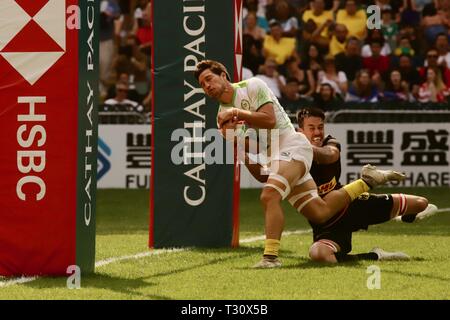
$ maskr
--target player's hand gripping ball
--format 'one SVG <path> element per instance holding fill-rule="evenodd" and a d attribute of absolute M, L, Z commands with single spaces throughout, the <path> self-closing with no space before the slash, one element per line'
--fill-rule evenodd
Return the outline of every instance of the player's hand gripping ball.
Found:
<path fill-rule="evenodd" d="M 238 110 L 235 108 L 229 108 L 227 109 L 219 112 L 217 118 L 217 122 L 218 128 L 222 136 L 227 140 L 233 141 L 235 136 L 235 131 L 237 126 L 239 122 L 238 117 Z"/>
<path fill-rule="evenodd" d="M 234 138 L 234 131 L 237 127 L 238 123 L 238 120 L 236 116 L 235 116 L 230 119 L 222 123 L 222 127 L 219 128 L 220 131 L 222 136 L 227 140 L 233 140 Z"/>

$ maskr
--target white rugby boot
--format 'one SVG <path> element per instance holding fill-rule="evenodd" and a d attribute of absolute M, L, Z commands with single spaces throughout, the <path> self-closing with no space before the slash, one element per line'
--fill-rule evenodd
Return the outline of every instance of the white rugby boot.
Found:
<path fill-rule="evenodd" d="M 402 173 L 396 171 L 390 170 L 381 170 L 372 165 L 368 164 L 362 167 L 361 174 L 361 178 L 372 188 L 382 185 L 390 181 L 400 181 L 404 180 L 406 176 Z"/>
<path fill-rule="evenodd" d="M 370 251 L 373 252 L 377 254 L 378 256 L 378 260 L 381 261 L 393 261 L 404 260 L 402 261 L 410 260 L 410 256 L 402 252 L 388 252 L 380 248 L 375 247 Z"/>
<path fill-rule="evenodd" d="M 438 212 L 438 209 L 436 205 L 432 204 L 428 204 L 427 208 L 423 211 L 419 212 L 416 216 L 416 217 L 414 221 L 420 221 L 426 219 L 434 215 Z"/>
<path fill-rule="evenodd" d="M 427 208 L 416 215 L 414 220 L 411 222 L 415 222 L 430 218 L 432 216 L 438 213 L 438 209 L 436 205 L 432 204 L 428 204 Z M 396 216 L 396 217 L 391 220 L 393 220 L 397 222 L 403 222 L 402 220 L 402 216 Z"/>

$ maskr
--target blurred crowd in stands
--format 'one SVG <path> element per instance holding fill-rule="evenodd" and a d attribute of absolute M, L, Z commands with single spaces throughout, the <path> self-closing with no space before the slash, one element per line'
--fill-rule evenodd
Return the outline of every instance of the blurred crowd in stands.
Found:
<path fill-rule="evenodd" d="M 418 104 L 447 102 L 450 94 L 450 0 L 381 0 L 377 1 L 301 0 L 244 0 L 243 79 L 255 76 L 266 82 L 286 109 L 293 112 L 306 103 L 313 103 L 326 110 L 341 108 L 350 102 L 382 105 L 386 103 L 411 103 Z M 367 29 L 367 18 L 376 19 L 367 7 L 375 4 L 379 9 L 379 28 Z"/>
<path fill-rule="evenodd" d="M 380 108 L 384 105 L 401 104 L 423 105 L 448 102 L 450 94 L 450 0 L 390 0 L 360 1 L 348 0 L 244 0 L 243 41 L 243 78 L 258 77 L 267 83 L 287 110 L 294 112 L 306 104 L 314 104 L 328 111 L 340 109 L 353 103 L 372 104 Z M 148 115 L 151 109 L 151 49 L 152 43 L 151 0 L 102 0 L 100 26 L 100 77 L 101 111 L 133 111 Z M 379 8 L 378 15 L 367 9 L 373 4 Z M 376 28 L 367 28 L 368 17 L 375 24 Z"/>
<path fill-rule="evenodd" d="M 151 5 L 150 0 L 101 0 L 100 5 L 100 104 L 100 111 L 106 112 L 111 111 L 149 113 L 151 109 L 151 50 L 152 42 L 151 19 Z"/>

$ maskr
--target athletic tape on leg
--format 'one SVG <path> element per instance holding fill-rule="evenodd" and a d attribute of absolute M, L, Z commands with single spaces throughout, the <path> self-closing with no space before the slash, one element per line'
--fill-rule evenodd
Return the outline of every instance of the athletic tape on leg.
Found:
<path fill-rule="evenodd" d="M 300 213 L 301 213 L 302 209 L 310 202 L 316 198 L 320 197 L 318 195 L 317 190 L 312 190 L 311 189 L 310 194 L 312 197 L 304 201 L 297 207 L 297 211 Z"/>
<path fill-rule="evenodd" d="M 399 194 L 399 207 L 397 213 L 397 215 L 402 215 L 406 212 L 407 206 L 407 200 L 405 195 L 403 194 Z"/>
<path fill-rule="evenodd" d="M 324 245 L 329 247 L 335 254 L 336 252 L 337 254 L 338 250 L 334 243 L 331 241 L 325 239 L 321 239 L 317 241 Z"/>
<path fill-rule="evenodd" d="M 291 190 L 288 180 L 282 176 L 277 174 L 270 174 L 269 177 L 268 181 L 272 180 L 276 180 L 282 183 L 286 188 L 284 191 L 279 187 L 271 183 L 267 183 L 266 182 L 265 187 L 270 187 L 278 191 L 282 197 L 283 200 L 290 194 Z"/>
<path fill-rule="evenodd" d="M 313 190 L 310 190 L 303 192 L 299 194 L 292 195 L 288 200 L 290 204 L 294 206 L 295 203 L 300 199 L 306 196 L 311 194 L 312 195 L 317 190 L 311 189 Z"/>

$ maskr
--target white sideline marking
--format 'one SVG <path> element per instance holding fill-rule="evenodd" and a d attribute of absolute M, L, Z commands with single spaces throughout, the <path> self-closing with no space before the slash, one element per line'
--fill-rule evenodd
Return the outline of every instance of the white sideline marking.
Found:
<path fill-rule="evenodd" d="M 122 261 L 145 258 L 145 257 L 167 253 L 179 252 L 188 250 L 191 248 L 176 248 L 172 249 L 158 249 L 150 251 L 143 252 L 133 255 L 129 255 L 118 257 L 114 257 L 102 260 L 95 263 L 96 268 Z M 0 288 L 8 287 L 9 286 L 31 282 L 38 279 L 40 277 L 22 277 L 18 278 L 15 278 L 3 281 L 0 281 Z M 240 243 L 249 243 L 258 241 L 265 240 L 265 235 L 261 236 L 253 237 L 240 240 Z M 283 232 L 283 236 L 287 236 L 295 234 L 303 234 L 311 232 L 311 228 L 307 230 L 301 230 L 289 231 Z"/>
<path fill-rule="evenodd" d="M 39 277 L 19 277 L 21 278 L 16 278 L 0 282 L 0 288 L 6 287 L 17 284 L 21 284 L 33 281 L 37 279 Z"/>
<path fill-rule="evenodd" d="M 95 268 L 100 267 L 113 263 L 127 260 L 144 258 L 144 257 L 166 253 L 178 252 L 187 250 L 189 248 L 175 248 L 173 249 L 162 249 L 158 250 L 158 249 L 150 251 L 142 252 L 134 255 L 130 255 L 118 257 L 109 258 L 104 260 L 99 261 L 95 263 Z"/>

